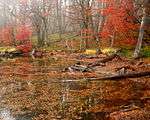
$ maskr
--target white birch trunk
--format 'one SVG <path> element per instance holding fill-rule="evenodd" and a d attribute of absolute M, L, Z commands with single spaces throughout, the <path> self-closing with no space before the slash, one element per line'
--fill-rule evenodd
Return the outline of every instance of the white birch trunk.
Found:
<path fill-rule="evenodd" d="M 149 16 L 148 14 L 149 14 L 147 9 L 149 9 L 150 0 L 144 0 L 143 16 L 141 23 L 139 34 L 138 40 L 134 53 L 133 57 L 135 58 L 139 57 L 141 48 L 142 47 L 142 43 L 144 34 L 144 30 L 147 24 L 149 19 L 148 20 Z"/>

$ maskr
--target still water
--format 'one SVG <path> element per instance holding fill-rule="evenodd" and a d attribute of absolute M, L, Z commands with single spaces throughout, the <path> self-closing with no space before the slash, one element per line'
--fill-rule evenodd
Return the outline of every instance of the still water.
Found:
<path fill-rule="evenodd" d="M 0 62 L 0 120 L 97 120 L 105 120 L 110 113 L 115 111 L 129 109 L 136 106 L 140 108 L 144 107 L 144 103 L 141 100 L 141 98 L 147 96 L 146 92 L 149 86 L 136 80 L 110 81 L 85 81 L 70 81 L 66 82 L 63 80 L 68 79 L 64 72 L 62 72 L 63 69 L 73 63 L 75 61 L 67 61 L 60 58 L 57 59 L 51 58 L 35 59 L 29 58 L 15 58 L 17 59 L 4 60 Z"/>

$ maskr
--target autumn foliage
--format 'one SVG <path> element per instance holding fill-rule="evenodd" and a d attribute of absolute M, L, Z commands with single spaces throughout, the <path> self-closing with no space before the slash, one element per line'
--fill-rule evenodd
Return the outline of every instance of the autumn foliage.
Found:
<path fill-rule="evenodd" d="M 7 45 L 5 46 L 11 45 L 13 41 L 12 40 L 12 27 L 10 26 L 6 26 L 0 29 L 0 44 Z"/>
<path fill-rule="evenodd" d="M 17 48 L 23 52 L 25 53 L 30 52 L 32 48 L 32 44 L 30 40 L 30 38 L 32 34 L 32 32 L 30 28 L 26 26 L 19 26 L 17 30 L 16 39 L 19 43 L 19 45 L 17 45 Z"/>
<path fill-rule="evenodd" d="M 14 46 L 14 45 L 20 50 L 25 53 L 29 52 L 30 50 L 31 52 L 32 46 L 32 42 L 31 44 L 30 38 L 32 34 L 32 30 L 30 29 L 31 28 L 25 25 L 21 25 L 15 28 L 10 25 L 8 26 L 4 26 L 6 27 L 1 28 L 0 33 L 0 41 L 1 45 L 10 46 Z"/>
<path fill-rule="evenodd" d="M 105 22 L 104 27 L 101 33 L 100 34 L 102 38 L 111 39 L 113 36 L 117 43 L 118 44 L 128 44 L 132 45 L 136 43 L 136 39 L 135 34 L 136 31 L 139 26 L 139 25 L 135 23 L 134 11 L 133 0 L 124 0 L 118 1 L 118 3 L 117 4 L 115 0 L 105 0 L 105 4 L 106 4 L 105 8 L 101 10 L 101 14 L 105 17 Z"/>

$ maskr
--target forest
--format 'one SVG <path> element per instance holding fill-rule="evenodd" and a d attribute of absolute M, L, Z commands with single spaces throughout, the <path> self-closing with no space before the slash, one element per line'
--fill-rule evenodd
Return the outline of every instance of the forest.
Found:
<path fill-rule="evenodd" d="M 150 120 L 150 0 L 0 0 L 0 120 Z"/>

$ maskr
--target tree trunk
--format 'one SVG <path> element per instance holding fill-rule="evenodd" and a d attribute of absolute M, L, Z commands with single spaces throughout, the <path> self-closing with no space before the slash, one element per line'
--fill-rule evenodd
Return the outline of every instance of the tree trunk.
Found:
<path fill-rule="evenodd" d="M 16 40 L 14 27 L 12 27 L 11 35 L 12 37 L 13 45 L 16 46 Z"/>
<path fill-rule="evenodd" d="M 141 27 L 140 28 L 138 40 L 134 53 L 133 57 L 135 58 L 139 57 L 140 52 L 142 45 L 143 38 L 144 34 L 144 31 L 147 24 L 148 26 L 150 18 L 149 17 L 149 9 L 150 5 L 148 4 L 150 4 L 150 0 L 144 0 L 143 16 L 141 23 Z"/>
<path fill-rule="evenodd" d="M 144 26 L 145 22 L 144 24 L 145 19 L 145 15 L 142 19 L 141 25 L 139 33 L 138 41 L 134 52 L 134 58 L 140 57 L 139 56 L 142 45 L 143 38 L 144 34 Z"/>
<path fill-rule="evenodd" d="M 61 17 L 62 10 L 61 3 L 62 1 L 61 0 L 57 0 L 57 4 L 56 2 L 57 8 L 57 19 L 59 31 L 59 39 L 62 40 L 62 15 Z"/>
<path fill-rule="evenodd" d="M 37 31 L 37 35 L 38 45 L 40 47 L 42 47 L 44 44 L 43 40 L 41 36 L 41 31 L 39 31 L 41 30 Z"/>
<path fill-rule="evenodd" d="M 112 55 L 107 57 L 101 60 L 98 60 L 94 62 L 88 64 L 88 67 L 93 67 L 101 65 L 104 65 L 101 63 L 105 63 L 112 60 L 117 57 L 120 57 L 116 54 L 114 54 Z"/>
<path fill-rule="evenodd" d="M 113 35 L 111 37 L 110 47 L 112 48 L 114 45 L 115 36 L 115 32 L 113 32 Z"/>

